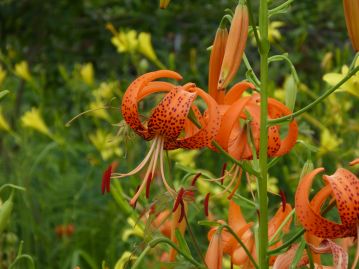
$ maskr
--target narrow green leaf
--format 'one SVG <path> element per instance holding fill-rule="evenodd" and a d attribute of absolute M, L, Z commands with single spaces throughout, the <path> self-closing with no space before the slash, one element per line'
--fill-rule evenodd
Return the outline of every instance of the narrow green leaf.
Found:
<path fill-rule="evenodd" d="M 193 258 L 192 256 L 189 248 L 186 241 L 181 233 L 177 228 L 175 231 L 175 235 L 178 242 L 179 248 L 185 253 L 189 256 Z"/>

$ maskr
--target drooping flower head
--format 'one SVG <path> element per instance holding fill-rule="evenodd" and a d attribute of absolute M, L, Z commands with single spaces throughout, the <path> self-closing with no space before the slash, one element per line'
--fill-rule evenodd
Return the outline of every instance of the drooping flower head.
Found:
<path fill-rule="evenodd" d="M 358 238 L 359 220 L 359 180 L 353 173 L 348 170 L 341 168 L 337 169 L 333 175 L 324 175 L 323 178 L 326 185 L 309 201 L 309 193 L 315 176 L 324 171 L 324 168 L 317 168 L 304 176 L 301 180 L 298 186 L 295 197 L 296 209 L 296 213 L 300 222 L 306 230 L 306 240 L 317 248 L 324 239 L 332 239 L 350 237 Z M 337 223 L 328 219 L 323 217 L 321 213 L 322 208 L 325 202 L 329 198 L 336 202 L 336 206 L 342 223 Z M 357 245 L 357 251 L 355 260 L 352 268 L 355 268 L 358 261 L 359 253 L 359 249 Z M 313 257 L 316 262 L 321 261 L 317 255 Z M 357 164 L 354 160 L 351 165 Z"/>
<path fill-rule="evenodd" d="M 167 70 L 162 70 L 151 72 L 141 76 L 132 82 L 124 94 L 122 102 L 122 114 L 124 119 L 129 126 L 136 133 L 146 140 L 153 140 L 152 144 L 148 153 L 144 159 L 135 169 L 128 173 L 113 173 L 111 178 L 121 178 L 133 175 L 141 171 L 147 164 L 148 166 L 144 179 L 130 203 L 134 205 L 143 189 L 149 190 L 158 162 L 160 165 L 160 172 L 163 183 L 170 194 L 175 195 L 176 193 L 167 182 L 163 166 L 163 149 L 168 150 L 180 148 L 194 149 L 207 146 L 217 134 L 220 124 L 220 114 L 215 100 L 202 90 L 192 83 L 188 83 L 183 86 L 178 86 L 167 82 L 153 81 L 160 78 L 170 78 L 178 80 L 182 78 L 178 73 Z M 191 108 L 196 108 L 193 103 L 197 97 L 201 97 L 207 106 L 206 115 L 206 120 L 201 120 L 201 128 L 197 128 L 191 132 L 185 132 L 187 127 L 193 125 L 188 117 Z M 142 121 L 138 109 L 138 105 L 144 98 L 149 97 L 155 93 L 166 93 L 162 100 L 152 111 L 151 115 L 147 120 Z M 197 116 L 202 116 L 199 110 L 196 109 Z"/>

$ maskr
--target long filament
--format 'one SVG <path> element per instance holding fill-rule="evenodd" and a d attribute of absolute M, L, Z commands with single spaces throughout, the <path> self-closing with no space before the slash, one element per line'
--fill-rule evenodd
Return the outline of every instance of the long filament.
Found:
<path fill-rule="evenodd" d="M 163 153 L 163 150 L 161 150 L 160 155 L 160 167 L 162 180 L 165 187 L 170 194 L 174 196 L 176 195 L 176 191 L 171 188 L 167 182 L 164 171 Z M 164 142 L 162 138 L 160 141 L 161 145 L 161 149 L 163 149 L 163 146 Z"/>
<path fill-rule="evenodd" d="M 122 173 L 113 173 L 111 178 L 121 178 L 133 175 L 139 172 L 147 163 L 149 159 L 150 159 L 155 148 L 158 143 L 158 139 L 159 138 L 155 137 L 153 142 L 147 155 L 146 156 L 136 168 L 129 172 L 124 174 Z"/>

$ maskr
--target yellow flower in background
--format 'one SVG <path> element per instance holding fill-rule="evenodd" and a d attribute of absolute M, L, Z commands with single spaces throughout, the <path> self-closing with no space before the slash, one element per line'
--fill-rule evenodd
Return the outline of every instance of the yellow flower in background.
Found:
<path fill-rule="evenodd" d="M 9 125 L 2 112 L 2 108 L 0 106 L 0 130 L 3 130 L 9 132 L 11 131 L 10 125 Z"/>
<path fill-rule="evenodd" d="M 87 63 L 83 65 L 82 65 L 80 70 L 80 74 L 82 79 L 87 85 L 91 86 L 94 82 L 94 69 L 92 63 Z"/>
<path fill-rule="evenodd" d="M 320 143 L 319 154 L 322 155 L 328 152 L 335 151 L 337 148 L 342 142 L 342 140 L 336 137 L 334 133 L 331 132 L 326 128 L 322 130 L 320 139 Z"/>
<path fill-rule="evenodd" d="M 137 32 L 135 30 L 131 30 L 127 31 L 121 30 L 120 32 L 116 32 L 114 36 L 113 36 L 111 40 L 112 44 L 116 47 L 119 53 L 127 52 L 132 53 L 133 53 L 137 50 L 138 44 Z"/>
<path fill-rule="evenodd" d="M 359 98 L 359 73 L 357 73 L 354 75 L 347 81 L 342 85 L 340 87 L 336 92 L 342 91 L 347 92 Z M 348 66 L 344 65 L 341 70 L 341 73 L 331 73 L 325 74 L 322 79 L 330 85 L 333 86 L 335 85 L 340 81 L 348 74 L 349 70 Z M 356 61 L 355 66 L 359 66 L 359 56 Z"/>
<path fill-rule="evenodd" d="M 134 30 L 121 30 L 118 32 L 111 23 L 107 23 L 106 27 L 113 35 L 111 40 L 112 44 L 116 47 L 119 53 L 137 53 L 141 54 L 158 66 L 160 68 L 165 69 L 165 67 L 158 59 L 153 47 L 151 40 L 151 34 L 143 32 L 138 33 Z"/>
<path fill-rule="evenodd" d="M 111 158 L 113 156 L 120 156 L 122 155 L 122 151 L 120 147 L 119 146 L 120 141 L 121 143 L 121 138 L 117 136 L 115 136 L 100 129 L 98 129 L 95 134 L 91 134 L 90 133 L 89 138 L 91 142 L 100 153 L 103 160 L 107 160 Z"/>
<path fill-rule="evenodd" d="M 115 82 L 102 82 L 99 87 L 95 90 L 93 91 L 93 95 L 97 100 L 102 98 L 105 99 L 109 99 L 113 97 L 115 91 L 119 86 L 118 87 L 118 82 L 114 81 Z"/>
<path fill-rule="evenodd" d="M 7 73 L 2 67 L 1 65 L 0 68 L 0 87 L 5 78 Z"/>
<path fill-rule="evenodd" d="M 132 252 L 126 251 L 122 254 L 122 255 L 120 259 L 116 262 L 114 269 L 125 269 L 127 264 L 132 261 L 137 259 L 137 258 Z"/>
<path fill-rule="evenodd" d="M 25 61 L 23 61 L 15 65 L 15 74 L 19 77 L 27 81 L 31 81 L 32 79 L 29 69 L 28 63 Z"/>
<path fill-rule="evenodd" d="M 273 43 L 282 39 L 282 36 L 279 30 L 277 29 L 285 25 L 285 23 L 280 21 L 274 21 L 270 23 L 268 27 L 268 39 L 270 43 Z M 256 41 L 254 37 L 254 34 L 252 34 L 252 39 L 251 41 L 254 46 L 256 43 Z M 258 33 L 259 35 L 259 30 Z"/>
<path fill-rule="evenodd" d="M 278 21 L 274 21 L 269 24 L 268 33 L 268 39 L 270 43 L 281 40 L 282 37 L 280 31 L 277 29 L 285 25 L 284 22 Z"/>
<path fill-rule="evenodd" d="M 149 33 L 141 32 L 138 37 L 138 51 L 150 60 L 152 61 L 156 61 L 157 59 L 157 57 L 153 48 L 151 40 L 151 36 Z"/>
<path fill-rule="evenodd" d="M 110 119 L 110 117 L 106 110 L 102 107 L 105 107 L 105 105 L 102 101 L 98 100 L 97 101 L 91 102 L 89 106 L 89 109 L 92 110 L 91 115 L 93 115 L 95 117 L 103 119 L 109 121 Z"/>
<path fill-rule="evenodd" d="M 191 150 L 179 149 L 175 149 L 177 150 L 172 150 L 168 152 L 170 157 L 177 162 L 182 165 L 186 167 L 194 168 L 195 166 L 195 159 L 199 152 L 198 150 Z"/>
<path fill-rule="evenodd" d="M 326 52 L 321 62 L 321 68 L 326 71 L 331 70 L 333 66 L 333 52 Z"/>
<path fill-rule="evenodd" d="M 52 135 L 45 122 L 44 121 L 38 108 L 33 107 L 30 111 L 28 111 L 21 117 L 21 121 L 24 127 L 31 128 L 37 131 L 50 137 L 52 137 Z"/>

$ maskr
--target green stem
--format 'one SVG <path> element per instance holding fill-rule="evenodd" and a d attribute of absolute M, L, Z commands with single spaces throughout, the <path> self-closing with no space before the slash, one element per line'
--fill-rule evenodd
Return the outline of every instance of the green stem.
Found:
<path fill-rule="evenodd" d="M 322 101 L 341 86 L 359 71 L 359 66 L 358 66 L 353 69 L 337 84 L 329 89 L 323 94 L 314 101 L 305 107 L 289 115 L 279 118 L 271 120 L 268 121 L 269 125 L 274 125 L 282 122 L 289 121 L 293 120 L 296 117 L 307 111 Z"/>
<path fill-rule="evenodd" d="M 135 263 L 133 265 L 131 269 L 135 269 L 139 268 L 140 265 L 143 260 L 147 254 L 151 249 L 152 248 L 148 245 L 141 253 L 139 257 L 137 258 Z"/>
<path fill-rule="evenodd" d="M 251 261 L 254 266 L 258 269 L 260 268 L 256 262 L 251 254 L 251 253 L 243 242 L 233 230 L 229 225 L 225 224 L 224 224 L 219 227 L 222 227 L 228 230 L 228 232 L 232 234 L 235 238 L 237 241 L 241 246 L 246 253 L 248 257 Z"/>
<path fill-rule="evenodd" d="M 268 140 L 268 131 L 267 127 L 268 115 L 268 57 L 270 46 L 268 38 L 268 0 L 260 0 L 259 13 L 259 28 L 261 40 L 261 46 L 259 47 L 260 57 L 260 75 L 261 85 L 260 120 L 260 141 L 259 162 L 261 177 L 257 179 L 258 189 L 259 211 L 259 225 L 258 234 L 259 238 L 258 251 L 258 257 L 259 267 L 262 269 L 268 268 L 267 250 L 268 244 L 268 202 L 267 191 L 268 169 L 268 158 L 267 154 Z"/>
<path fill-rule="evenodd" d="M 247 5 L 249 13 L 249 20 L 252 27 L 252 28 L 256 42 L 256 43 L 259 49 L 261 47 L 261 43 L 258 32 L 256 24 L 254 18 L 253 11 L 251 3 L 252 0 L 247 0 Z"/>
<path fill-rule="evenodd" d="M 293 0 L 289 0 L 280 5 L 270 10 L 269 11 L 268 13 L 269 15 L 270 18 L 272 15 L 278 14 L 276 13 L 280 12 L 287 7 L 293 2 L 295 1 Z"/>
<path fill-rule="evenodd" d="M 282 245 L 275 249 L 268 251 L 268 255 L 271 255 L 279 253 L 280 251 L 285 249 L 291 246 L 293 242 L 294 242 L 305 233 L 305 229 L 301 229 L 291 238 Z"/>
<path fill-rule="evenodd" d="M 260 88 L 260 82 L 258 78 L 254 72 L 254 71 L 246 55 L 247 54 L 243 54 L 243 60 L 248 72 L 250 77 L 253 81 L 256 87 Z"/>
<path fill-rule="evenodd" d="M 260 173 L 252 168 L 251 166 L 247 165 L 245 165 L 241 162 L 233 157 L 220 146 L 216 141 L 212 141 L 212 145 L 217 149 L 224 155 L 229 159 L 239 166 L 244 170 L 251 174 L 257 176 L 255 177 L 260 177 Z"/>
<path fill-rule="evenodd" d="M 295 68 L 293 64 L 286 53 L 285 54 L 277 55 L 270 57 L 268 60 L 269 63 L 279 61 L 286 61 L 288 64 L 291 70 L 292 75 L 293 75 L 296 82 L 296 83 L 300 83 L 299 78 Z"/>
<path fill-rule="evenodd" d="M 238 199 L 239 200 L 241 200 L 247 204 L 253 209 L 257 208 L 257 207 L 256 203 L 251 200 L 248 199 L 237 193 L 236 193 L 232 196 Z M 214 184 L 223 189 L 225 189 L 225 186 L 224 186 L 218 182 L 213 182 Z"/>

